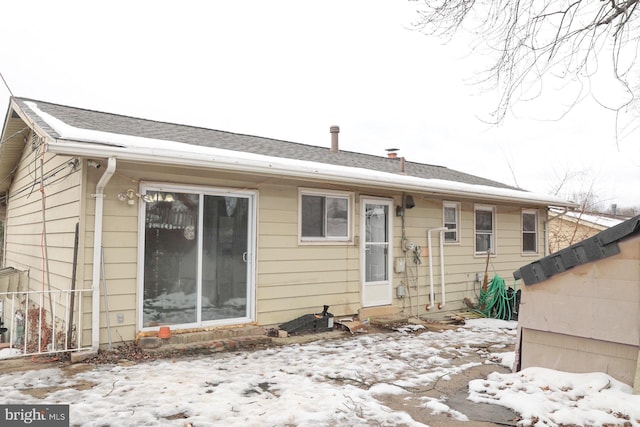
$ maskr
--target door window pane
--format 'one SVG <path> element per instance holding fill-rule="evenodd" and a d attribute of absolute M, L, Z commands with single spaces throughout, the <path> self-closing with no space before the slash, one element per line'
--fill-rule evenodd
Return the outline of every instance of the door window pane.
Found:
<path fill-rule="evenodd" d="M 249 208 L 248 199 L 242 198 L 205 195 L 204 200 L 203 228 L 202 287 L 202 321 L 244 317 L 247 313 L 247 273 L 248 221 Z"/>
<path fill-rule="evenodd" d="M 368 282 L 385 281 L 388 277 L 388 273 L 387 269 L 388 263 L 387 252 L 387 245 L 377 244 L 378 245 L 368 244 L 365 249 L 366 253 L 365 260 L 365 281 Z"/>
<path fill-rule="evenodd" d="M 388 280 L 388 206 L 380 204 L 367 204 L 365 212 L 365 282 L 371 282 L 384 281 Z"/>
<path fill-rule="evenodd" d="M 199 200 L 197 195 L 190 194 L 153 191 L 146 194 L 149 201 L 145 204 L 145 255 L 143 327 L 192 323 L 197 320 L 196 305 L 198 245 L 197 234 Z"/>
<path fill-rule="evenodd" d="M 366 234 L 366 242 L 388 242 L 387 233 L 388 206 L 384 205 L 367 205 L 366 212 L 366 222 L 365 226 Z"/>

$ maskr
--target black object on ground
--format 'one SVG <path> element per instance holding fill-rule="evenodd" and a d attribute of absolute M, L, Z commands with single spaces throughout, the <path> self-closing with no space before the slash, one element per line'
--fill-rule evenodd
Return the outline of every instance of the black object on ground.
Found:
<path fill-rule="evenodd" d="M 328 312 L 329 306 L 324 304 L 322 313 L 304 315 L 280 325 L 278 328 L 285 331 L 291 335 L 308 332 L 324 332 L 333 329 L 333 314 Z"/>

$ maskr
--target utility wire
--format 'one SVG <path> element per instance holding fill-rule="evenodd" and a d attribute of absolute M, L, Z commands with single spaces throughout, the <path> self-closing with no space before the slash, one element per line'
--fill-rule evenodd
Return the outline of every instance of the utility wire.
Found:
<path fill-rule="evenodd" d="M 0 77 L 2 80 L 7 89 L 12 97 L 14 97 L 14 95 L 12 91 L 4 77 L 1 71 L 0 73 Z"/>

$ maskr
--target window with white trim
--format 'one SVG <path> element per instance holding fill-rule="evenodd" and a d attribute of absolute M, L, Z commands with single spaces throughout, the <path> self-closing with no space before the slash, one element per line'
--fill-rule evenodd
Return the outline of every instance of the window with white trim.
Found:
<path fill-rule="evenodd" d="M 338 192 L 327 192 L 319 190 L 301 189 L 299 194 L 300 218 L 300 240 L 308 242 L 311 241 L 350 241 L 352 201 L 352 196 L 350 193 Z"/>
<path fill-rule="evenodd" d="M 456 202 L 449 202 L 445 201 L 443 204 L 443 226 L 450 230 L 444 233 L 445 243 L 459 243 L 459 220 L 460 204 Z"/>
<path fill-rule="evenodd" d="M 537 228 L 538 218 L 538 212 L 535 210 L 522 210 L 522 252 L 526 254 L 534 254 L 538 252 L 537 244 L 538 236 Z"/>
<path fill-rule="evenodd" d="M 486 253 L 489 249 L 492 253 L 496 253 L 495 242 L 495 207 L 491 206 L 475 206 L 474 213 L 475 243 L 475 254 Z"/>

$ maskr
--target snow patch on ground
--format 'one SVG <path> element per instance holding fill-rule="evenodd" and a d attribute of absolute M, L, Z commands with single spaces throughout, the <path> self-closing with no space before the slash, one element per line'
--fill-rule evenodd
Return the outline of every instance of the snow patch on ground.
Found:
<path fill-rule="evenodd" d="M 593 373 L 579 374 L 562 372 L 541 368 L 527 368 L 520 372 L 509 374 L 491 373 L 486 380 L 479 379 L 469 382 L 469 399 L 475 402 L 501 405 L 512 409 L 520 414 L 523 425 L 617 425 L 640 426 L 640 395 L 632 395 L 631 387 L 616 380 L 610 376 L 603 373 Z"/>
<path fill-rule="evenodd" d="M 393 410 L 383 404 L 385 395 L 402 395 L 426 388 L 482 363 L 465 361 L 465 357 L 473 355 L 507 365 L 513 359 L 512 352 L 503 354 L 496 351 L 499 345 L 512 345 L 515 338 L 515 322 L 476 319 L 457 329 L 440 332 L 370 334 L 246 352 L 218 353 L 208 356 L 171 360 L 161 360 L 129 366 L 100 365 L 83 372 L 54 368 L 22 372 L 4 372 L 0 390 L 4 404 L 26 404 L 61 403 L 70 405 L 71 425 L 94 426 L 112 425 L 183 426 L 187 423 L 194 425 L 247 426 L 324 425 L 341 426 L 364 425 L 405 425 L 411 427 L 425 426 L 405 412 Z M 640 427 L 640 396 L 633 396 L 629 387 L 604 374 L 570 374 L 537 368 L 530 368 L 515 374 L 492 373 L 485 379 L 470 381 L 469 400 L 508 407 L 521 414 L 524 425 L 556 425 L 560 423 L 583 425 L 625 424 Z M 424 398 L 420 405 L 426 410 L 463 421 L 468 417 L 449 407 L 444 399 Z M 31 392 L 40 388 L 46 397 L 37 399 Z"/>

